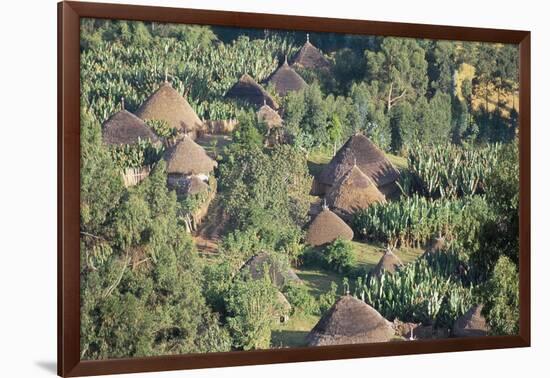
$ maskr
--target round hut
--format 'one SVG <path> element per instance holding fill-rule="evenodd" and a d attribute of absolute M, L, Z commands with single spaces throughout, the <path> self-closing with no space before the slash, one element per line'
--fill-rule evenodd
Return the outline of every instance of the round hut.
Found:
<path fill-rule="evenodd" d="M 269 130 L 270 129 L 282 127 L 283 121 L 278 112 L 265 103 L 257 112 L 257 117 L 260 122 L 265 122 Z"/>
<path fill-rule="evenodd" d="M 390 322 L 373 308 L 364 302 L 352 296 L 346 295 L 339 299 L 327 312 L 320 320 L 308 335 L 306 339 L 308 346 L 319 346 L 386 342 L 391 340 L 394 335 L 394 331 Z"/>
<path fill-rule="evenodd" d="M 298 91 L 303 89 L 308 86 L 302 77 L 292 68 L 288 64 L 286 57 L 284 62 L 267 80 L 267 84 L 273 84 L 278 94 L 283 98 L 289 91 Z"/>
<path fill-rule="evenodd" d="M 128 145 L 137 143 L 140 140 L 145 141 L 158 142 L 159 140 L 156 134 L 138 117 L 124 109 L 122 109 L 114 114 L 102 124 L 102 138 L 104 143 L 108 145 Z"/>
<path fill-rule="evenodd" d="M 278 109 L 278 105 L 275 101 L 252 77 L 245 73 L 229 90 L 225 95 L 226 98 L 231 98 L 247 102 L 255 106 L 259 107 L 266 104 L 273 109 Z"/>
<path fill-rule="evenodd" d="M 266 252 L 262 252 L 248 259 L 241 269 L 241 273 L 247 271 L 252 279 L 262 279 L 266 273 L 274 285 L 280 288 L 292 282 L 299 284 L 303 282 L 300 279 L 287 263 Z"/>
<path fill-rule="evenodd" d="M 386 248 L 384 255 L 381 258 L 377 264 L 369 273 L 369 277 L 380 277 L 383 272 L 395 273 L 398 269 L 404 265 L 397 255 L 394 254 L 390 248 Z"/>
<path fill-rule="evenodd" d="M 182 187 L 184 194 L 189 195 L 198 195 L 196 194 L 207 192 L 209 188 L 208 184 L 202 179 L 199 176 L 193 175 L 188 178 L 188 179 L 185 184 L 186 185 Z"/>
<path fill-rule="evenodd" d="M 307 34 L 305 43 L 300 49 L 294 58 L 292 66 L 294 66 L 317 70 L 330 70 L 332 66 L 330 62 L 322 53 L 322 52 L 311 43 L 310 44 L 309 34 Z"/>
<path fill-rule="evenodd" d="M 425 250 L 422 256 L 423 257 L 445 251 L 447 247 L 447 244 L 445 239 L 443 236 L 439 235 L 439 236 L 432 239 L 427 243 L 426 242 Z"/>
<path fill-rule="evenodd" d="M 312 246 L 321 246 L 332 242 L 339 237 L 348 240 L 352 240 L 354 235 L 353 230 L 337 215 L 333 212 L 325 205 L 322 210 L 313 220 L 310 224 L 306 236 L 306 242 Z"/>
<path fill-rule="evenodd" d="M 452 334 L 456 337 L 476 337 L 487 336 L 488 332 L 488 327 L 485 319 L 482 314 L 483 305 L 475 305 L 463 315 L 456 320 L 453 326 Z"/>
<path fill-rule="evenodd" d="M 357 165 L 353 165 L 351 169 L 340 178 L 329 190 L 326 196 L 327 204 L 342 218 L 347 221 L 351 220 L 354 213 L 360 210 L 368 208 L 372 203 L 386 203 L 385 197 L 378 189 L 372 180 L 359 169 Z"/>
<path fill-rule="evenodd" d="M 318 188 L 322 195 L 355 165 L 366 175 L 373 180 L 379 191 L 387 197 L 394 194 L 398 189 L 395 183 L 399 176 L 399 172 L 376 145 L 362 134 L 358 133 L 348 139 L 348 140 L 338 151 L 327 166 L 323 170 L 318 178 Z"/>
<path fill-rule="evenodd" d="M 173 88 L 169 82 L 165 82 L 136 110 L 136 115 L 142 119 L 147 120 L 161 120 L 167 122 L 170 127 L 179 130 L 195 139 L 198 133 L 204 125 L 195 112 L 184 97 Z"/>
<path fill-rule="evenodd" d="M 187 187 L 189 179 L 192 179 L 191 176 L 196 176 L 203 181 L 206 181 L 213 169 L 217 166 L 217 162 L 210 157 L 203 148 L 193 141 L 190 136 L 185 135 L 177 144 L 165 153 L 165 159 L 167 163 L 168 185 L 173 188 L 182 188 Z"/>

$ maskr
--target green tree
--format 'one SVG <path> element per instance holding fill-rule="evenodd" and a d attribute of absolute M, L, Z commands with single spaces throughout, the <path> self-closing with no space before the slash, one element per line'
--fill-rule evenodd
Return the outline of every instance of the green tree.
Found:
<path fill-rule="evenodd" d="M 517 335 L 519 332 L 519 277 L 515 264 L 506 257 L 502 255 L 496 264 L 492 275 L 488 282 L 484 286 L 482 295 L 484 302 L 484 306 L 482 312 L 486 318 L 490 329 L 490 333 L 494 335 Z"/>
<path fill-rule="evenodd" d="M 384 100 L 386 105 L 386 112 L 390 113 L 391 109 L 398 101 L 402 101 L 407 99 L 412 100 L 419 96 L 424 96 L 427 88 L 427 62 L 425 58 L 425 51 L 414 39 L 389 37 L 383 39 L 379 51 L 374 52 L 369 50 L 365 51 L 368 79 L 371 81 L 379 83 L 379 97 Z"/>
<path fill-rule="evenodd" d="M 338 238 L 326 247 L 323 255 L 327 265 L 331 269 L 335 271 L 340 273 L 345 272 L 353 266 L 355 262 L 355 256 L 352 245 L 348 240 Z"/>

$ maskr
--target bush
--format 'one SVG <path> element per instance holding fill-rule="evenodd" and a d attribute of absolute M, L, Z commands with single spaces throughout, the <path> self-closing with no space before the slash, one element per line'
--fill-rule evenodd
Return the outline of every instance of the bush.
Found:
<path fill-rule="evenodd" d="M 322 316 L 322 314 L 323 314 L 329 309 L 333 306 L 336 301 L 338 296 L 337 294 L 338 286 L 335 282 L 331 282 L 331 285 L 330 290 L 325 293 L 321 294 L 319 297 L 319 310 Z"/>
<path fill-rule="evenodd" d="M 519 276 L 515 264 L 507 257 L 501 255 L 494 269 L 492 276 L 482 289 L 482 296 L 484 304 L 482 313 L 486 318 L 490 329 L 490 333 L 494 335 L 515 335 L 519 333 Z"/>
<path fill-rule="evenodd" d="M 340 273 L 348 271 L 354 265 L 355 261 L 355 256 L 353 252 L 353 248 L 350 242 L 341 238 L 337 238 L 334 242 L 330 244 L 326 247 L 323 255 L 327 266 L 330 269 Z"/>
<path fill-rule="evenodd" d="M 314 297 L 309 293 L 308 289 L 305 285 L 301 284 L 289 284 L 283 289 L 283 293 L 291 305 L 292 307 L 293 313 L 299 312 L 310 315 L 318 313 L 319 309 L 319 306 Z"/>

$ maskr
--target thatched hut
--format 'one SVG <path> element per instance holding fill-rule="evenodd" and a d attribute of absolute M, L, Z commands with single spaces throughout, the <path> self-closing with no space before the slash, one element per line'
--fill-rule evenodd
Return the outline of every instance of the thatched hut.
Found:
<path fill-rule="evenodd" d="M 266 103 L 259 109 L 257 113 L 257 117 L 260 122 L 265 122 L 269 129 L 278 128 L 282 126 L 283 120 L 277 112 Z"/>
<path fill-rule="evenodd" d="M 483 305 L 475 305 L 469 310 L 455 321 L 452 332 L 453 336 L 458 337 L 475 337 L 486 336 L 489 330 L 487 325 L 486 320 L 482 314 Z"/>
<path fill-rule="evenodd" d="M 378 203 L 386 203 L 385 197 L 378 189 L 372 180 L 359 169 L 357 165 L 353 165 L 351 169 L 340 178 L 329 190 L 326 196 L 327 203 L 333 210 L 336 213 L 345 220 L 351 220 L 354 213 L 360 210 L 368 208 L 371 204 Z"/>
<path fill-rule="evenodd" d="M 444 237 L 440 235 L 439 236 L 434 238 L 430 240 L 426 244 L 424 254 L 421 256 L 424 257 L 441 252 L 444 252 L 447 248 L 447 243 Z"/>
<path fill-rule="evenodd" d="M 272 283 L 279 288 L 281 288 L 290 283 L 301 283 L 302 281 L 285 261 L 282 261 L 275 256 L 265 252 L 261 252 L 247 260 L 241 269 L 241 272 L 245 272 L 249 273 L 252 279 L 263 279 L 265 274 L 267 274 Z"/>
<path fill-rule="evenodd" d="M 294 58 L 292 66 L 296 66 L 310 69 L 321 70 L 331 70 L 332 65 L 328 59 L 324 56 L 320 50 L 310 43 L 309 34 L 307 34 L 305 43 L 300 49 Z"/>
<path fill-rule="evenodd" d="M 353 239 L 354 234 L 352 229 L 337 215 L 333 212 L 325 205 L 320 213 L 313 219 L 308 228 L 306 236 L 306 242 L 312 246 L 321 246 L 332 242 L 339 237 L 348 240 Z"/>
<path fill-rule="evenodd" d="M 285 96 L 288 92 L 293 91 L 298 91 L 303 89 L 308 86 L 302 77 L 292 68 L 288 64 L 286 57 L 284 63 L 274 72 L 271 75 L 267 80 L 267 84 L 273 84 L 277 92 L 281 97 Z"/>
<path fill-rule="evenodd" d="M 279 105 L 275 101 L 252 77 L 245 73 L 229 90 L 225 95 L 226 98 L 231 98 L 247 102 L 255 106 L 259 107 L 265 104 L 269 105 L 272 109 L 278 109 Z"/>
<path fill-rule="evenodd" d="M 195 175 L 191 175 L 186 181 L 182 189 L 183 193 L 186 195 L 198 195 L 196 194 L 207 192 L 209 188 L 208 184 L 200 177 Z"/>
<path fill-rule="evenodd" d="M 137 143 L 140 140 L 145 141 L 158 142 L 158 137 L 141 119 L 124 109 L 122 109 L 114 114 L 102 124 L 102 138 L 104 143 L 108 145 L 128 145 Z"/>
<path fill-rule="evenodd" d="M 321 346 L 386 342 L 391 340 L 395 334 L 391 323 L 373 308 L 364 302 L 352 296 L 346 295 L 339 299 L 327 312 L 320 320 L 308 335 L 306 339 L 308 346 Z"/>
<path fill-rule="evenodd" d="M 358 133 L 348 139 L 348 140 L 338 151 L 327 166 L 322 171 L 317 180 L 320 193 L 325 192 L 355 165 L 366 175 L 373 180 L 380 192 L 387 196 L 392 194 L 398 189 L 395 183 L 399 176 L 399 172 L 376 145 L 362 134 Z"/>
<path fill-rule="evenodd" d="M 184 97 L 173 88 L 169 82 L 165 82 L 136 110 L 136 115 L 142 119 L 147 120 L 161 120 L 167 122 L 169 126 L 189 135 L 195 140 L 197 134 L 202 128 L 202 122 Z"/>
<path fill-rule="evenodd" d="M 204 181 L 208 178 L 213 169 L 217 166 L 217 162 L 210 157 L 203 148 L 193 141 L 189 136 L 185 135 L 178 143 L 167 151 L 164 158 L 167 162 L 168 185 L 171 187 L 183 187 L 187 186 L 189 180 L 193 175 L 198 177 Z"/>
<path fill-rule="evenodd" d="M 369 273 L 369 277 L 380 277 L 383 272 L 395 273 L 399 268 L 403 266 L 403 264 L 399 257 L 392 252 L 390 248 L 386 248 L 384 255 L 381 258 L 377 264 Z"/>

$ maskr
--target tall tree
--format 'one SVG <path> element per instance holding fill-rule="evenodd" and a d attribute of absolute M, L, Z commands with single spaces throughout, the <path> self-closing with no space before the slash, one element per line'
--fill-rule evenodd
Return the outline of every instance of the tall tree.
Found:
<path fill-rule="evenodd" d="M 366 49 L 365 54 L 367 62 L 367 75 L 369 80 L 379 83 L 379 95 L 385 99 L 387 113 L 390 113 L 392 107 L 399 101 L 414 99 L 418 96 L 425 95 L 427 87 L 427 62 L 425 58 L 425 50 L 420 46 L 416 40 L 404 38 L 390 38 L 384 39 L 380 46 L 380 50 L 375 52 Z"/>

